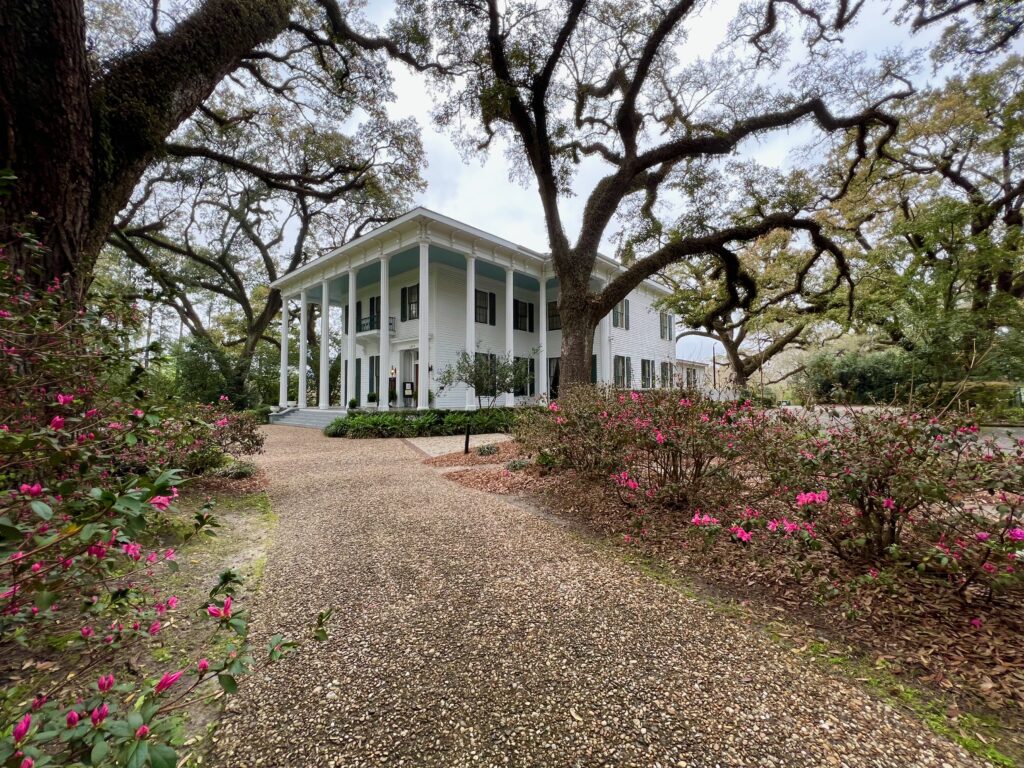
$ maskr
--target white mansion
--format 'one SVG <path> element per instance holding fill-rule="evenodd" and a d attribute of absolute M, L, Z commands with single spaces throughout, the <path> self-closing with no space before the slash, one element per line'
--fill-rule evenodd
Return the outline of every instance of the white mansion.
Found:
<path fill-rule="evenodd" d="M 353 399 L 361 406 L 375 402 L 380 410 L 396 407 L 474 408 L 477 398 L 466 386 L 436 391 L 435 375 L 455 361 L 462 350 L 527 358 L 532 382 L 522 391 L 505 395 L 506 405 L 557 395 L 561 325 L 557 307 L 558 283 L 547 256 L 420 207 L 330 252 L 271 284 L 282 292 L 286 311 L 290 300 L 300 302 L 298 409 L 307 408 L 308 323 L 310 303 L 328 307 L 320 315 L 320 338 L 330 339 L 339 322 L 342 334 L 341 392 L 329 392 L 330 343 L 320 345 L 318 409 L 343 408 Z M 673 318 L 652 306 L 667 290 L 648 280 L 601 321 L 593 343 L 592 380 L 642 388 L 671 385 L 676 357 Z M 282 311 L 280 405 L 288 407 L 288 349 L 290 312 Z M 596 287 L 613 276 L 621 266 L 601 256 L 593 278 Z"/>

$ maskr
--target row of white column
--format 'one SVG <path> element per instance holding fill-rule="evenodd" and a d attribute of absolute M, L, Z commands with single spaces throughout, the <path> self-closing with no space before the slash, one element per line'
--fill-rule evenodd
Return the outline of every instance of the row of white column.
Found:
<path fill-rule="evenodd" d="M 420 274 L 419 355 L 420 362 L 417 386 L 417 407 L 422 410 L 429 408 L 430 365 L 429 357 L 429 248 L 426 242 L 420 244 L 419 262 Z M 378 339 L 379 359 L 382 363 L 379 377 L 383 382 L 383 391 L 378 392 L 378 410 L 389 410 L 390 351 L 389 256 L 382 256 L 380 260 L 380 297 Z M 318 408 L 327 409 L 330 403 L 329 382 L 330 359 L 329 354 L 330 323 L 329 281 L 325 279 L 321 285 L 319 385 Z M 357 270 L 351 268 L 348 272 L 348 327 L 345 336 L 347 368 L 346 389 L 350 399 L 356 390 L 356 339 L 358 319 L 355 315 L 357 296 Z M 309 304 L 308 290 L 304 287 L 299 294 L 300 307 L 299 362 L 297 404 L 299 408 L 307 408 L 306 374 L 308 363 L 308 343 L 307 336 Z M 288 403 L 288 352 L 290 315 L 286 297 L 282 299 L 279 403 L 283 408 Z"/>
<path fill-rule="evenodd" d="M 430 366 L 429 343 L 429 246 L 425 242 L 420 244 L 419 259 L 419 379 L 417 383 L 417 408 L 423 410 L 429 408 Z M 389 256 L 381 256 L 380 263 L 379 349 L 384 392 L 378 392 L 378 410 L 388 410 L 388 383 L 390 375 Z M 321 287 L 319 388 L 318 408 L 329 408 L 329 280 L 323 280 Z M 536 386 L 538 394 L 548 395 L 547 310 L 547 278 L 542 276 L 539 281 L 538 364 L 536 368 Z M 348 331 L 345 336 L 347 367 L 346 389 L 350 398 L 356 391 L 355 361 L 356 357 L 356 269 L 348 271 Z M 299 408 L 307 408 L 306 375 L 308 360 L 308 344 L 307 335 L 309 304 L 306 288 L 300 292 L 299 375 L 297 400 Z M 469 254 L 466 258 L 466 350 L 472 355 L 476 349 L 475 293 L 476 289 L 476 257 Z M 286 297 L 282 302 L 279 400 L 282 407 L 287 405 L 288 377 L 289 312 Z M 505 285 L 505 355 L 514 356 L 514 270 L 507 267 Z M 599 324 L 599 359 L 602 365 L 599 378 L 608 382 L 611 376 L 610 336 L 607 315 Z M 470 387 L 466 394 L 466 408 L 473 408 L 476 404 L 475 392 Z M 507 405 L 514 405 L 514 393 L 506 393 Z"/>

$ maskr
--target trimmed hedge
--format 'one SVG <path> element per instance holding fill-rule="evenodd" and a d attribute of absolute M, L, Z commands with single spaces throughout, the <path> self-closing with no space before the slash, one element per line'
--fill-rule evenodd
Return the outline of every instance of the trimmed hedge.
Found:
<path fill-rule="evenodd" d="M 327 437 L 371 438 L 441 436 L 464 434 L 468 421 L 471 433 L 506 433 L 511 431 L 516 419 L 516 408 L 491 408 L 475 411 L 455 411 L 435 409 L 410 412 L 356 412 L 337 418 L 323 429 Z"/>

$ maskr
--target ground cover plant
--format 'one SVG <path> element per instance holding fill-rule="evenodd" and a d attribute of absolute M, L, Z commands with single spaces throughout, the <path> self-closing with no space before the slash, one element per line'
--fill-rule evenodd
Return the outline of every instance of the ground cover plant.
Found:
<path fill-rule="evenodd" d="M 266 654 L 257 654 L 247 645 L 248 615 L 233 602 L 238 579 L 228 573 L 195 605 L 185 605 L 171 586 L 182 546 L 212 534 L 217 524 L 210 504 L 199 503 L 188 521 L 174 516 L 180 485 L 193 475 L 221 467 L 234 457 L 256 453 L 263 443 L 251 416 L 233 411 L 228 403 L 184 405 L 150 399 L 130 344 L 139 319 L 132 307 L 102 303 L 91 309 L 70 309 L 55 280 L 49 290 L 29 290 L 20 276 L 0 269 L 0 524 L 0 764 L 29 768 L 57 765 L 175 766 L 184 736 L 182 715 L 197 701 L 235 690 L 237 677 L 262 660 L 272 660 L 295 645 L 279 635 L 271 640 Z M 155 652 L 171 624 L 184 612 L 194 612 L 208 623 L 207 656 L 167 659 Z"/>

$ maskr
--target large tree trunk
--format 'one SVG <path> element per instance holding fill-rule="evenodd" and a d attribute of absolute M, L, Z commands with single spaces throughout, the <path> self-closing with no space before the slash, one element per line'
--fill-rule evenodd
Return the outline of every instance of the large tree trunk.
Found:
<path fill-rule="evenodd" d="M 559 370 L 559 383 L 560 391 L 575 385 L 587 384 L 591 383 L 591 360 L 593 352 L 595 325 L 589 314 L 568 312 L 562 312 L 562 331 L 561 356 Z"/>
<path fill-rule="evenodd" d="M 28 282 L 38 286 L 60 276 L 75 274 L 79 254 L 88 235 L 93 164 L 93 127 L 89 96 L 89 70 L 87 61 L 84 11 L 81 3 L 56 0 L 5 0 L 0 3 L 0 27 L 3 31 L 3 49 L 0 53 L 0 168 L 9 168 L 16 179 L 5 185 L 6 197 L 0 196 L 0 243 L 6 244 L 5 257 L 16 270 L 25 270 Z M 80 297 L 81 286 L 73 278 L 70 290 Z M 46 248 L 39 249 L 31 236 L 35 236 Z"/>
<path fill-rule="evenodd" d="M 69 274 L 68 294 L 81 301 L 91 280 L 93 265 L 115 219 L 150 163 L 163 152 L 165 139 L 202 104 L 221 80 L 253 50 L 272 40 L 286 28 L 294 0 L 206 0 L 189 16 L 147 46 L 124 55 L 90 79 L 82 0 L 0 0 L 0 27 L 4 36 L 0 62 L 0 168 L 10 168 L 16 176 L 6 198 L 0 196 L 0 243 L 8 242 L 5 257 L 34 284 L 41 285 L 58 275 Z M 18 233 L 31 232 L 42 242 L 43 250 Z"/>

